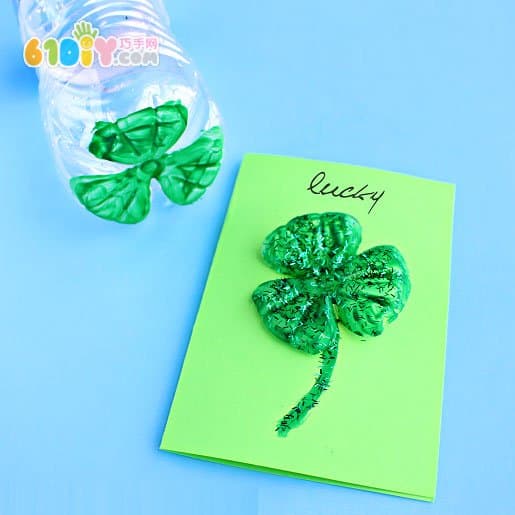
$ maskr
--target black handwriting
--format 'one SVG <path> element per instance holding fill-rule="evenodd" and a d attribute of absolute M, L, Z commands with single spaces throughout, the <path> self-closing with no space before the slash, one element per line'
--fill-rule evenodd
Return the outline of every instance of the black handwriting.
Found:
<path fill-rule="evenodd" d="M 379 191 L 368 190 L 369 186 L 367 183 L 360 188 L 353 186 L 342 187 L 338 185 L 334 186 L 328 181 L 326 181 L 326 172 L 321 171 L 312 178 L 307 190 L 316 195 L 329 195 L 340 198 L 350 198 L 362 200 L 371 200 L 372 204 L 368 212 L 370 214 L 379 201 L 385 194 L 385 190 Z"/>

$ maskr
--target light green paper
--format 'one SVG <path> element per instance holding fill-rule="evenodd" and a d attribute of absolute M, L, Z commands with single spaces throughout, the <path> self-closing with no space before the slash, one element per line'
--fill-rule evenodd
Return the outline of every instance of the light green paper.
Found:
<path fill-rule="evenodd" d="M 447 322 L 454 185 L 356 166 L 254 154 L 245 156 L 217 249 L 161 445 L 161 449 L 195 457 L 307 479 L 430 501 L 434 499 L 436 484 Z M 340 349 L 330 388 L 324 395 L 323 406 L 316 407 L 304 424 L 284 438 L 277 437 L 273 425 L 298 399 L 298 394 L 311 385 L 318 357 L 298 352 L 272 335 L 260 321 L 250 297 L 257 284 L 280 276 L 269 269 L 260 256 L 260 247 L 265 235 L 297 215 L 338 210 L 356 216 L 363 228 L 363 249 L 386 242 L 396 246 L 408 262 L 412 285 L 411 297 L 400 317 L 380 336 L 366 341 L 341 327 Z M 307 188 L 318 172 L 325 171 L 325 181 L 342 187 L 368 185 L 366 191 L 385 192 L 373 207 L 369 196 L 365 200 L 316 195 Z"/>

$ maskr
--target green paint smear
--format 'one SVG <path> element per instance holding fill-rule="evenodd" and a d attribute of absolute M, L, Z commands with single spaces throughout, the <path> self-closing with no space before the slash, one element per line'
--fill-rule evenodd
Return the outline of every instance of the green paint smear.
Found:
<path fill-rule="evenodd" d="M 299 426 L 313 407 L 317 405 L 323 392 L 328 389 L 338 352 L 339 335 L 338 322 L 357 335 L 368 337 L 378 336 L 383 332 L 385 325 L 394 321 L 407 302 L 411 287 L 407 266 L 400 252 L 394 246 L 377 246 L 357 254 L 361 239 L 361 227 L 356 219 L 345 213 L 324 213 L 299 216 L 275 230 L 265 239 L 262 250 L 263 259 L 273 270 L 291 277 L 264 282 L 254 291 L 252 298 L 265 325 L 273 334 L 293 347 L 309 354 L 319 354 L 321 359 L 320 369 L 314 384 L 295 406 L 277 423 L 276 431 L 281 436 L 286 436 L 290 430 Z"/>
<path fill-rule="evenodd" d="M 150 211 L 151 197 L 150 183 L 153 178 L 158 181 L 165 195 L 173 202 L 180 205 L 191 204 L 200 198 L 215 179 L 220 169 L 223 150 L 223 135 L 221 127 L 216 126 L 202 132 L 199 138 L 190 145 L 171 153 L 166 153 L 180 138 L 187 127 L 188 111 L 179 101 L 171 101 L 155 108 L 146 108 L 128 115 L 113 123 L 101 121 L 96 123 L 89 151 L 98 158 L 120 163 L 136 165 L 120 173 L 101 175 L 90 175 L 74 177 L 70 181 L 71 188 L 83 206 L 94 214 L 104 219 L 129 224 L 138 223 L 144 219 Z"/>

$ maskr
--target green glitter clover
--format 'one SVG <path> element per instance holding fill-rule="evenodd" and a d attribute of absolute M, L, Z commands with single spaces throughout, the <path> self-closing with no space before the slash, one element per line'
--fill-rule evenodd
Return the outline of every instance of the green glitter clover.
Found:
<path fill-rule="evenodd" d="M 411 287 L 406 263 L 396 247 L 385 245 L 373 247 L 357 255 L 357 251 L 361 241 L 361 227 L 358 221 L 348 214 L 327 212 L 322 214 L 309 214 L 297 217 L 267 235 L 262 248 L 262 257 L 273 270 L 292 277 L 268 281 L 255 288 L 252 298 L 265 325 L 272 333 L 295 348 L 311 354 L 320 354 L 321 366 L 314 384 L 307 394 L 277 423 L 276 430 L 280 436 L 286 436 L 290 430 L 300 425 L 310 410 L 317 404 L 322 393 L 327 390 L 337 357 L 339 338 L 338 322 L 359 336 L 379 336 L 383 331 L 385 324 L 394 321 L 407 302 Z"/>
<path fill-rule="evenodd" d="M 134 166 L 120 173 L 100 175 L 89 175 L 74 177 L 70 180 L 71 187 L 80 202 L 92 213 L 102 218 L 122 223 L 133 224 L 142 221 L 150 212 L 150 181 L 156 179 L 167 197 L 173 202 L 182 205 L 190 204 L 199 199 L 216 178 L 221 165 L 223 138 L 221 127 L 216 126 L 202 132 L 199 138 L 190 145 L 169 154 L 165 153 L 180 139 L 187 126 L 188 110 L 178 101 L 171 101 L 154 108 L 146 108 L 119 119 L 114 123 L 102 121 L 96 122 L 89 151 L 98 158 Z"/>

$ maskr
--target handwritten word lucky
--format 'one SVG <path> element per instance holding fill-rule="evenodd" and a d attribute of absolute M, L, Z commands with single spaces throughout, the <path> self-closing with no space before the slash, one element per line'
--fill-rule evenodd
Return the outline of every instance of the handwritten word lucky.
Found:
<path fill-rule="evenodd" d="M 331 195 L 329 196 L 345 199 L 356 199 L 370 201 L 371 205 L 368 213 L 370 214 L 378 202 L 385 195 L 385 190 L 370 190 L 368 183 L 360 187 L 352 185 L 344 186 L 334 185 L 326 179 L 326 173 L 321 171 L 312 178 L 307 190 L 316 195 Z"/>

